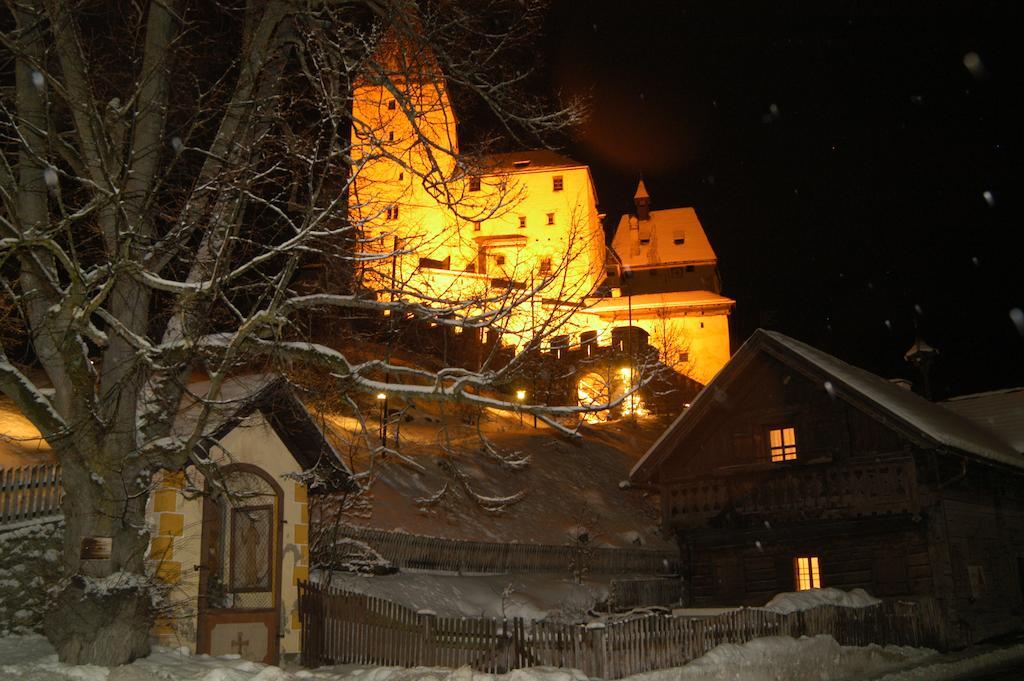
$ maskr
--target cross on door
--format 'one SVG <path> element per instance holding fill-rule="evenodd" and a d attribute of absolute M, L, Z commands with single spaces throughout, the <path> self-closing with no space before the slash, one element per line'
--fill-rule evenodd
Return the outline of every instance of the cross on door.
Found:
<path fill-rule="evenodd" d="M 238 653 L 240 656 L 244 654 L 244 647 L 249 645 L 249 640 L 243 640 L 242 632 L 239 631 L 235 640 L 231 641 L 231 647 L 233 648 L 238 647 Z"/>

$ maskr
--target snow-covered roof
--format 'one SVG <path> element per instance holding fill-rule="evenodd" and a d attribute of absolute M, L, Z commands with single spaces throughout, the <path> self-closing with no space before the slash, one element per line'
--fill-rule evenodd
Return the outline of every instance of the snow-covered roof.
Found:
<path fill-rule="evenodd" d="M 947 408 L 983 427 L 996 433 L 1010 444 L 1017 452 L 1024 453 L 1024 386 L 1010 389 L 973 394 L 957 397 L 941 403 Z"/>
<path fill-rule="evenodd" d="M 324 455 L 333 458 L 334 468 L 345 474 L 343 462 L 305 406 L 294 394 L 283 377 L 271 374 L 248 374 L 226 378 L 214 398 L 211 394 L 211 383 L 207 380 L 189 382 L 172 429 L 174 436 L 185 439 L 191 437 L 202 415 L 204 405 L 209 405 L 210 409 L 199 435 L 200 446 L 205 447 L 213 440 L 221 439 L 254 412 L 259 411 L 281 439 L 300 465 L 307 469 L 316 466 Z M 21 414 L 11 402 L 0 400 L 0 467 L 17 467 L 52 461 L 54 457 L 50 448 L 33 424 Z"/>
<path fill-rule="evenodd" d="M 735 304 L 734 300 L 709 291 L 697 290 L 695 291 L 683 291 L 625 296 L 614 298 L 602 298 L 587 307 L 587 311 L 600 315 L 610 313 L 632 310 L 634 314 L 642 314 L 647 311 L 669 309 L 719 307 L 731 307 Z"/>
<path fill-rule="evenodd" d="M 997 433 L 889 381 L 778 332 L 758 329 L 744 344 L 733 357 L 694 400 L 690 407 L 675 420 L 630 472 L 631 480 L 647 481 L 655 470 L 672 452 L 677 444 L 709 410 L 732 383 L 741 379 L 742 370 L 755 353 L 765 352 L 788 364 L 804 369 L 824 382 L 831 382 L 831 389 L 841 398 L 856 398 L 874 412 L 891 420 L 907 434 L 946 448 L 954 449 L 990 461 L 1024 469 L 1024 457 Z"/>
<path fill-rule="evenodd" d="M 41 435 L 38 430 L 20 411 L 10 398 L 2 397 L 0 401 L 0 469 L 11 468 L 48 463 L 54 459 L 50 445 Z"/>
<path fill-rule="evenodd" d="M 505 173 L 526 172 L 544 169 L 567 168 L 584 168 L 585 164 L 551 150 L 541 149 L 539 150 L 525 150 L 503 153 L 488 154 L 482 157 L 480 164 L 482 169 L 497 173 Z"/>
<path fill-rule="evenodd" d="M 831 355 L 777 332 L 771 331 L 759 331 L 829 374 L 833 378 L 867 398 L 907 424 L 916 428 L 935 442 L 1002 463 L 1024 468 L 1024 459 L 1006 442 L 993 432 L 947 409 L 872 373 L 848 364 Z"/>
<path fill-rule="evenodd" d="M 612 240 L 612 246 L 625 268 L 636 267 L 667 266 L 677 264 L 694 264 L 715 263 L 717 258 L 693 207 L 651 210 L 649 220 L 639 220 L 636 216 L 626 214 L 621 217 Z"/>

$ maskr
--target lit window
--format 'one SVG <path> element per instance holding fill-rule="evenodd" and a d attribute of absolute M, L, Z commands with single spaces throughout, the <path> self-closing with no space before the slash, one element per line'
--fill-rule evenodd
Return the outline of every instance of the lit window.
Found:
<path fill-rule="evenodd" d="M 481 187 L 481 181 L 479 177 L 474 177 L 469 179 L 469 192 L 475 192 L 480 191 Z"/>
<path fill-rule="evenodd" d="M 388 109 L 391 110 L 395 110 L 396 108 L 396 100 L 392 99 L 388 102 Z"/>
<path fill-rule="evenodd" d="M 524 216 L 519 216 L 518 218 L 519 224 L 519 228 L 526 228 L 526 217 Z"/>
<path fill-rule="evenodd" d="M 562 191 L 564 187 L 563 176 L 553 176 L 553 191 Z"/>
<path fill-rule="evenodd" d="M 555 214 L 553 213 L 547 213 L 546 215 L 547 225 L 554 225 L 555 223 Z"/>
<path fill-rule="evenodd" d="M 795 460 L 797 459 L 797 449 L 795 437 L 795 428 L 791 427 L 769 429 L 769 435 L 770 453 L 772 462 L 781 462 Z"/>
<path fill-rule="evenodd" d="M 399 208 L 397 205 L 393 205 L 386 208 L 386 219 L 390 221 L 397 220 L 399 215 Z"/>
<path fill-rule="evenodd" d="M 821 588 L 821 583 L 819 563 L 819 559 L 816 555 L 815 556 L 799 557 L 795 558 L 796 586 L 798 591 Z"/>
<path fill-rule="evenodd" d="M 482 225 L 481 221 L 475 221 L 473 224 L 473 232 L 477 232 L 481 231 L 482 227 Z"/>

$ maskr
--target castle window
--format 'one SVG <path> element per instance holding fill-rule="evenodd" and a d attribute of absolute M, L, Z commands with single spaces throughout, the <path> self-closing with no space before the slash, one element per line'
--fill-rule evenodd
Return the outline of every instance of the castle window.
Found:
<path fill-rule="evenodd" d="M 388 107 L 386 107 L 390 110 L 395 110 L 396 108 L 396 100 L 392 99 L 388 101 Z"/>
<path fill-rule="evenodd" d="M 386 219 L 390 221 L 397 220 L 399 215 L 399 208 L 397 205 L 387 206 L 386 213 Z"/>
<path fill-rule="evenodd" d="M 563 176 L 554 176 L 552 179 L 552 183 L 553 191 L 557 192 L 562 191 L 564 187 Z"/>
<path fill-rule="evenodd" d="M 473 224 L 473 231 L 476 232 L 480 232 L 482 228 L 482 222 L 480 221 L 474 221 Z"/>
<path fill-rule="evenodd" d="M 469 192 L 475 192 L 480 191 L 481 187 L 481 181 L 479 177 L 474 177 L 469 179 Z"/>
<path fill-rule="evenodd" d="M 526 217 L 524 216 L 519 216 L 518 219 L 519 224 L 519 228 L 526 228 Z"/>
<path fill-rule="evenodd" d="M 547 274 L 551 272 L 552 266 L 552 262 L 550 258 L 545 258 L 547 259 L 542 260 L 539 267 L 539 272 L 542 274 Z"/>
<path fill-rule="evenodd" d="M 394 131 L 389 131 L 388 136 L 388 140 L 391 142 L 393 142 L 395 138 L 394 133 Z"/>
<path fill-rule="evenodd" d="M 555 223 L 555 213 L 547 213 L 546 218 L 547 220 L 546 224 L 549 225 L 554 225 Z"/>
<path fill-rule="evenodd" d="M 769 429 L 769 443 L 771 462 L 778 462 L 797 460 L 797 449 L 795 435 L 795 428 L 791 426 L 782 427 Z"/>
<path fill-rule="evenodd" d="M 797 557 L 794 562 L 795 566 L 796 588 L 798 591 L 821 588 L 821 582 L 819 562 L 819 557 L 815 556 L 807 556 L 805 557 Z"/>

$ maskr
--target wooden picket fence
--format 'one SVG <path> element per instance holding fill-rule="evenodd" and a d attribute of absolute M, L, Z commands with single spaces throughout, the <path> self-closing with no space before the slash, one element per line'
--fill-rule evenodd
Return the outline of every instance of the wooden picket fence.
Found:
<path fill-rule="evenodd" d="M 761 609 L 739 609 L 703 619 L 652 614 L 589 625 L 507 619 L 439 617 L 426 611 L 418 612 L 386 600 L 304 582 L 299 584 L 299 608 L 302 627 L 302 663 L 308 667 L 348 663 L 396 666 L 470 666 L 481 672 L 500 673 L 531 666 L 575 667 L 591 678 L 617 679 L 634 674 L 681 665 L 699 657 L 722 643 L 742 643 L 758 637 L 831 635 L 843 645 L 890 644 L 945 647 L 941 616 L 935 601 L 906 602 L 888 601 L 866 608 L 819 607 L 808 611 L 781 614 Z"/>
<path fill-rule="evenodd" d="M 13 523 L 41 517 L 56 515 L 61 513 L 60 504 L 63 493 L 60 466 L 56 464 L 41 464 L 16 468 L 0 469 L 0 525 Z"/>
<path fill-rule="evenodd" d="M 622 549 L 586 546 L 570 546 L 518 543 L 501 543 L 459 540 L 348 526 L 344 526 L 339 535 L 366 543 L 397 568 L 427 569 L 463 573 L 548 572 L 584 571 L 590 574 L 637 574 L 646 575 L 677 574 L 680 566 L 679 552 L 648 549 Z M 315 561 L 319 565 L 341 567 L 329 550 L 320 552 Z"/>
<path fill-rule="evenodd" d="M 679 577 L 673 578 L 637 578 L 615 579 L 610 580 L 609 587 L 608 607 L 613 610 L 618 611 L 653 605 L 668 606 L 679 604 L 684 596 L 683 582 Z"/>

